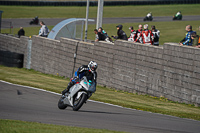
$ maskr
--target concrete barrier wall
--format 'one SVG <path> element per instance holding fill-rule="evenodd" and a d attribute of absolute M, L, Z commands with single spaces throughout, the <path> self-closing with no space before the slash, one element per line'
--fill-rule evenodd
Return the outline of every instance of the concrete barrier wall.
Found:
<path fill-rule="evenodd" d="M 143 94 L 148 94 L 154 96 L 162 96 L 174 101 L 189 103 L 200 105 L 200 49 L 186 46 L 180 46 L 175 43 L 165 43 L 162 47 L 158 47 L 118 40 L 115 44 L 104 42 L 96 42 L 95 44 L 77 41 L 71 39 L 63 38 L 59 41 L 46 38 L 38 37 L 34 36 L 32 39 L 32 53 L 31 68 L 41 72 L 56 75 L 57 73 L 61 76 L 71 78 L 73 73 L 77 70 L 78 67 L 84 64 L 88 64 L 90 60 L 95 60 L 98 64 L 98 84 L 116 89 Z M 27 54 L 27 48 L 28 38 L 24 37 L 16 38 L 0 34 L 0 50 L 8 50 L 12 52 L 24 53 Z"/>
<path fill-rule="evenodd" d="M 163 64 L 164 68 L 163 71 L 162 84 L 161 88 L 163 89 L 163 95 L 166 97 L 175 101 L 187 103 L 193 102 L 191 103 L 200 103 L 200 53 L 200 49 L 184 46 L 181 47 L 176 44 L 167 44 L 167 42 L 164 46 L 163 60 Z"/>
<path fill-rule="evenodd" d="M 24 36 L 23 35 L 20 39 L 15 37 L 10 36 L 2 34 L 0 34 L 0 50 L 14 52 L 22 54 L 24 54 L 24 68 L 27 60 L 27 49 L 28 39 L 29 41 L 28 37 Z"/>

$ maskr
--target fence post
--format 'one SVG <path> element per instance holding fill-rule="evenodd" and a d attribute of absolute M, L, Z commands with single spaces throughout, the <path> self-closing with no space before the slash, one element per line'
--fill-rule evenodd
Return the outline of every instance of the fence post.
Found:
<path fill-rule="evenodd" d="M 3 11 L 0 10 L 0 34 L 1 32 L 1 27 L 2 15 Z"/>
<path fill-rule="evenodd" d="M 26 68 L 29 69 L 30 69 L 31 61 L 31 52 L 32 44 L 32 40 L 30 39 L 28 40 L 27 51 L 27 59 Z"/>

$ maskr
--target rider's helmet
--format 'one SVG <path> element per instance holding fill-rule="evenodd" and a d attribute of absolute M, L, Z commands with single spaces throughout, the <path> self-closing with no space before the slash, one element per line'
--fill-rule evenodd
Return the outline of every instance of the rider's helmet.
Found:
<path fill-rule="evenodd" d="M 90 61 L 89 65 L 88 63 L 88 67 L 91 71 L 95 72 L 93 71 L 96 71 L 97 67 L 98 67 L 96 62 L 94 61 Z"/>

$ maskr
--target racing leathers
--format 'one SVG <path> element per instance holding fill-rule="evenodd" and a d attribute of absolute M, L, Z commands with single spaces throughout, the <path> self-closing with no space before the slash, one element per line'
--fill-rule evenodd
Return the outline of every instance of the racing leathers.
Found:
<path fill-rule="evenodd" d="M 71 87 L 75 84 L 80 82 L 80 78 L 81 80 L 83 76 L 86 76 L 88 80 L 90 80 L 96 83 L 97 75 L 96 71 L 91 71 L 88 66 L 89 65 L 82 65 L 82 66 L 78 68 L 79 69 L 75 72 L 74 76 L 75 75 L 73 79 L 69 82 L 67 87 L 63 92 L 62 90 L 62 95 L 63 95 L 67 92 L 68 92 Z"/>
<path fill-rule="evenodd" d="M 142 32 L 137 39 L 139 39 L 139 37 L 142 37 L 142 43 L 145 44 L 152 45 L 153 43 L 153 38 L 154 40 L 153 34 L 150 30 L 146 29 L 142 31 Z"/>
<path fill-rule="evenodd" d="M 159 43 L 160 31 L 156 29 L 153 31 L 152 29 L 152 32 L 154 36 L 154 38 L 153 45 L 158 46 L 159 46 Z"/>
<path fill-rule="evenodd" d="M 193 46 L 192 45 L 192 43 L 193 39 L 192 41 L 191 34 L 195 31 L 188 31 L 188 33 L 186 33 L 186 37 L 181 41 L 183 45 Z"/>
<path fill-rule="evenodd" d="M 140 37 L 140 35 L 142 32 L 142 30 L 138 29 L 136 32 L 136 36 L 135 39 L 136 37 L 135 41 L 141 43 L 142 43 L 142 37 Z"/>
<path fill-rule="evenodd" d="M 128 41 L 132 41 L 132 42 L 136 40 L 136 31 L 135 30 L 131 30 L 131 33 L 129 39 L 128 37 Z"/>

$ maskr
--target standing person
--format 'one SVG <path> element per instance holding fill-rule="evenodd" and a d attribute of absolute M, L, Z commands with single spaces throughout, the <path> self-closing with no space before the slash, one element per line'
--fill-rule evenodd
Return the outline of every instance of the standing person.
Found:
<path fill-rule="evenodd" d="M 48 36 L 49 30 L 43 21 L 40 22 L 41 27 L 39 31 L 39 36 L 46 37 Z"/>
<path fill-rule="evenodd" d="M 158 46 L 159 46 L 159 45 L 160 31 L 156 29 L 154 25 L 152 27 L 151 25 L 151 30 L 153 34 L 154 38 L 153 45 Z"/>
<path fill-rule="evenodd" d="M 128 41 L 130 41 L 134 42 L 136 38 L 136 32 L 133 27 L 134 26 L 130 26 L 129 29 L 131 32 L 130 37 L 129 35 Z"/>
<path fill-rule="evenodd" d="M 116 26 L 117 28 L 117 34 L 118 36 L 113 35 L 112 37 L 115 39 L 117 39 L 128 40 L 126 33 L 122 30 L 123 26 L 121 25 Z"/>
<path fill-rule="evenodd" d="M 20 27 L 20 30 L 18 32 L 18 36 L 20 39 L 20 36 L 24 36 L 25 35 L 25 31 L 24 31 L 23 27 Z"/>
<path fill-rule="evenodd" d="M 152 45 L 153 44 L 154 36 L 153 38 L 153 34 L 150 29 L 149 31 L 148 28 L 148 24 L 145 24 L 144 27 L 144 29 L 137 39 L 139 39 L 139 37 L 142 37 L 142 41 L 144 45 L 145 44 Z"/>
<path fill-rule="evenodd" d="M 194 31 L 192 31 L 192 26 L 191 25 L 187 25 L 185 30 L 187 31 L 186 37 L 181 41 L 180 42 L 179 44 L 182 46 L 183 45 L 192 46 L 192 42 L 191 35 Z"/>
<path fill-rule="evenodd" d="M 135 37 L 136 39 L 135 40 L 136 42 L 142 43 L 142 37 L 139 37 L 142 32 L 142 28 L 144 27 L 140 24 L 138 27 L 140 28 L 136 31 L 136 36 Z M 139 38 L 138 37 L 139 37 Z M 138 38 L 138 39 L 137 39 Z"/>

